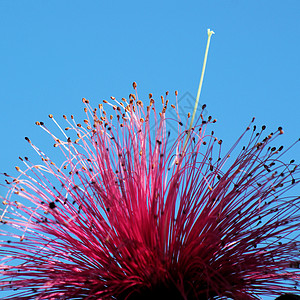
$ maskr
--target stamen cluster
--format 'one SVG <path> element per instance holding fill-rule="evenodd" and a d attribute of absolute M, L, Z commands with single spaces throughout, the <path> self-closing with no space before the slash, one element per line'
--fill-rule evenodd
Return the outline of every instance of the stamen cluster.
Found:
<path fill-rule="evenodd" d="M 289 190 L 299 182 L 299 165 L 293 160 L 288 163 L 282 161 L 287 150 L 272 146 L 273 141 L 284 132 L 280 126 L 276 132 L 265 134 L 265 125 L 259 131 L 251 124 L 227 153 L 222 154 L 222 141 L 207 131 L 217 121 L 210 116 L 205 120 L 202 113 L 191 129 L 181 119 L 176 105 L 169 105 L 168 94 L 161 98 L 163 108 L 158 112 L 151 93 L 147 107 L 138 98 L 134 82 L 135 93 L 120 101 L 112 97 L 94 110 L 84 98 L 86 117 L 82 124 L 63 116 L 68 127 L 62 129 L 51 114 L 49 118 L 60 127 L 62 137 L 55 136 L 42 121 L 36 123 L 53 138 L 55 148 L 60 149 L 65 159 L 59 164 L 52 160 L 27 137 L 25 138 L 41 158 L 40 164 L 33 163 L 28 157 L 20 158 L 24 167 L 15 167 L 21 176 L 14 177 L 4 173 L 9 190 L 3 201 L 0 251 L 1 259 L 1 289 L 16 291 L 8 299 L 165 299 L 166 295 L 171 299 L 259 299 L 259 295 L 294 291 L 299 281 L 299 252 L 300 196 L 292 197 Z M 249 142 L 233 157 L 244 136 L 250 134 Z M 175 121 L 168 116 L 168 109 L 174 109 L 178 117 Z M 168 121 L 176 124 L 178 132 L 169 131 Z M 106 112 L 113 109 L 112 115 Z"/>

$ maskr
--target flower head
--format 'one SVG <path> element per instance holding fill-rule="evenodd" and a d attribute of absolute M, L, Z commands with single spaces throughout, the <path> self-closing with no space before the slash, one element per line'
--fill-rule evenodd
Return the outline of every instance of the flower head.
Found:
<path fill-rule="evenodd" d="M 209 299 L 258 299 L 259 294 L 279 294 L 279 289 L 291 292 L 300 279 L 299 258 L 300 196 L 291 197 L 288 192 L 299 181 L 299 166 L 293 160 L 288 163 L 282 161 L 285 150 L 272 146 L 273 140 L 283 133 L 281 126 L 275 133 L 265 134 L 265 125 L 258 131 L 251 124 L 226 154 L 222 152 L 222 141 L 207 131 L 216 120 L 211 117 L 196 116 L 212 31 L 208 29 L 208 39 L 196 102 L 193 114 L 187 117 L 192 120 L 184 125 L 178 110 L 177 92 L 175 92 L 177 106 L 169 103 L 168 94 L 161 96 L 162 106 L 160 110 L 150 93 L 148 103 L 139 99 L 137 93 L 137 83 L 132 83 L 136 94 L 130 94 L 128 100 L 111 98 L 111 102 L 105 101 L 93 110 L 88 100 L 84 99 L 86 118 L 82 124 L 76 122 L 73 115 L 70 120 L 64 115 L 67 126 L 64 131 L 50 114 L 49 116 L 62 132 L 62 137 L 55 136 L 43 122 L 35 122 L 53 138 L 55 147 L 60 149 L 64 159 L 62 163 L 55 162 L 26 137 L 28 142 L 41 158 L 41 164 L 35 164 L 28 157 L 20 158 L 25 167 L 15 167 L 21 176 L 15 177 L 3 173 L 10 188 L 3 202 L 4 206 L 0 218 L 2 225 L 0 247 L 0 282 L 3 290 L 11 289 L 16 292 L 8 299 L 114 299 L 119 300 L 152 299 L 204 300 Z M 178 119 L 169 120 L 178 127 L 177 133 L 171 132 L 168 122 L 170 108 L 175 110 Z M 251 138 L 235 158 L 230 157 L 248 132 Z"/>
<path fill-rule="evenodd" d="M 276 132 L 266 134 L 264 125 L 260 131 L 250 124 L 228 153 L 222 154 L 222 141 L 207 131 L 217 121 L 210 116 L 206 119 L 201 115 L 192 128 L 182 123 L 178 115 L 176 139 L 166 151 L 171 133 L 167 129 L 168 109 L 178 111 L 175 105 L 169 103 L 168 94 L 161 98 L 163 104 L 161 111 L 150 93 L 148 103 L 140 101 L 136 93 L 120 101 L 111 96 L 111 102 L 105 101 L 94 110 L 84 98 L 86 118 L 82 124 L 64 116 L 67 126 L 60 137 L 54 136 L 43 122 L 36 122 L 54 139 L 54 146 L 64 154 L 64 161 L 60 164 L 53 161 L 28 138 L 26 139 L 40 157 L 42 163 L 36 164 L 26 157 L 21 159 L 23 167 L 16 167 L 21 176 L 13 177 L 4 173 L 10 188 L 3 202 L 5 206 L 1 214 L 1 288 L 17 290 L 9 299 L 124 299 L 162 299 L 164 295 L 177 299 L 210 299 L 226 297 L 237 299 L 257 299 L 259 294 L 277 294 L 279 290 L 292 291 L 299 278 L 299 197 L 289 197 L 288 191 L 299 182 L 299 166 L 293 161 L 283 163 L 284 147 L 275 148 L 271 143 L 284 132 L 280 126 Z M 232 157 L 232 152 L 240 147 L 241 141 L 245 134 L 250 134 L 249 140 L 236 157 Z M 114 109 L 114 114 L 109 115 L 108 108 Z M 53 115 L 48 116 L 57 124 Z M 156 131 L 151 133 L 152 123 Z"/>

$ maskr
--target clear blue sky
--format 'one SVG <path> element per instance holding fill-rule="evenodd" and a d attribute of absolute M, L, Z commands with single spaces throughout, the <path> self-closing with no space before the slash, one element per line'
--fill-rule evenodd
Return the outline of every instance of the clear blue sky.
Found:
<path fill-rule="evenodd" d="M 237 138 L 254 115 L 259 126 L 265 124 L 271 132 L 281 125 L 286 132 L 279 143 L 289 144 L 300 137 L 300 75 L 300 0 L 280 1 L 276 0 L 254 1 L 231 0 L 189 1 L 91 1 L 63 0 L 41 1 L 0 0 L 0 128 L 1 134 L 0 171 L 14 174 L 14 166 L 19 164 L 18 156 L 35 156 L 23 137 L 28 136 L 43 149 L 48 146 L 48 136 L 33 123 L 38 120 L 48 122 L 48 114 L 52 113 L 62 123 L 62 114 L 83 116 L 81 97 L 89 98 L 94 105 L 111 96 L 126 97 L 132 90 L 132 82 L 137 81 L 140 98 L 146 98 L 151 91 L 156 99 L 168 89 L 172 95 L 175 89 L 182 95 L 186 92 L 196 95 L 207 37 L 206 31 L 209 27 L 217 33 L 212 38 L 201 102 L 207 104 L 207 112 L 219 120 L 214 129 L 216 134 L 228 147 Z M 291 151 L 289 158 L 300 159 L 299 146 Z M 0 186 L 0 193 L 5 193 L 4 189 Z"/>

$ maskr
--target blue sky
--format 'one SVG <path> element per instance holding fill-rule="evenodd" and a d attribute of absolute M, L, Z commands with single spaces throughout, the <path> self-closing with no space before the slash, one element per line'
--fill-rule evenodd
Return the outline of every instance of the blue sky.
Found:
<path fill-rule="evenodd" d="M 216 33 L 212 39 L 203 89 L 200 101 L 207 104 L 207 112 L 219 120 L 213 129 L 228 147 L 234 142 L 255 115 L 258 125 L 265 124 L 270 131 L 275 131 L 279 125 L 286 131 L 278 143 L 288 145 L 300 137 L 300 73 L 300 4 L 299 0 L 277 1 L 240 1 L 236 0 L 186 1 L 83 1 L 71 0 L 36 1 L 0 0 L 0 128 L 1 136 L 0 159 L 0 171 L 14 174 L 14 166 L 19 164 L 18 156 L 35 156 L 23 137 L 28 136 L 42 149 L 48 146 L 48 137 L 33 122 L 40 121 L 50 122 L 47 116 L 50 112 L 62 123 L 62 114 L 73 114 L 83 118 L 81 97 L 85 97 L 95 105 L 111 96 L 118 98 L 127 97 L 132 91 L 132 82 L 137 81 L 140 98 L 145 99 L 150 91 L 157 100 L 167 89 L 172 95 L 175 90 L 179 90 L 179 96 L 187 93 L 196 96 L 206 42 L 206 28 L 212 28 Z M 299 160 L 299 144 L 290 153 L 287 158 Z M 6 191 L 0 186 L 0 194 Z"/>

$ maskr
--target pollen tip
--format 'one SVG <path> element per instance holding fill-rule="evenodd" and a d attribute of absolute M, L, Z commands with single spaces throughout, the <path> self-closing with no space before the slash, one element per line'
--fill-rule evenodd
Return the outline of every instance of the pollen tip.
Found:
<path fill-rule="evenodd" d="M 138 88 L 137 87 L 137 83 L 136 82 L 132 82 L 134 83 L 132 84 L 134 89 Z"/>
<path fill-rule="evenodd" d="M 282 127 L 280 127 L 282 126 L 278 127 L 278 130 L 280 134 L 283 134 L 284 132 Z"/>

